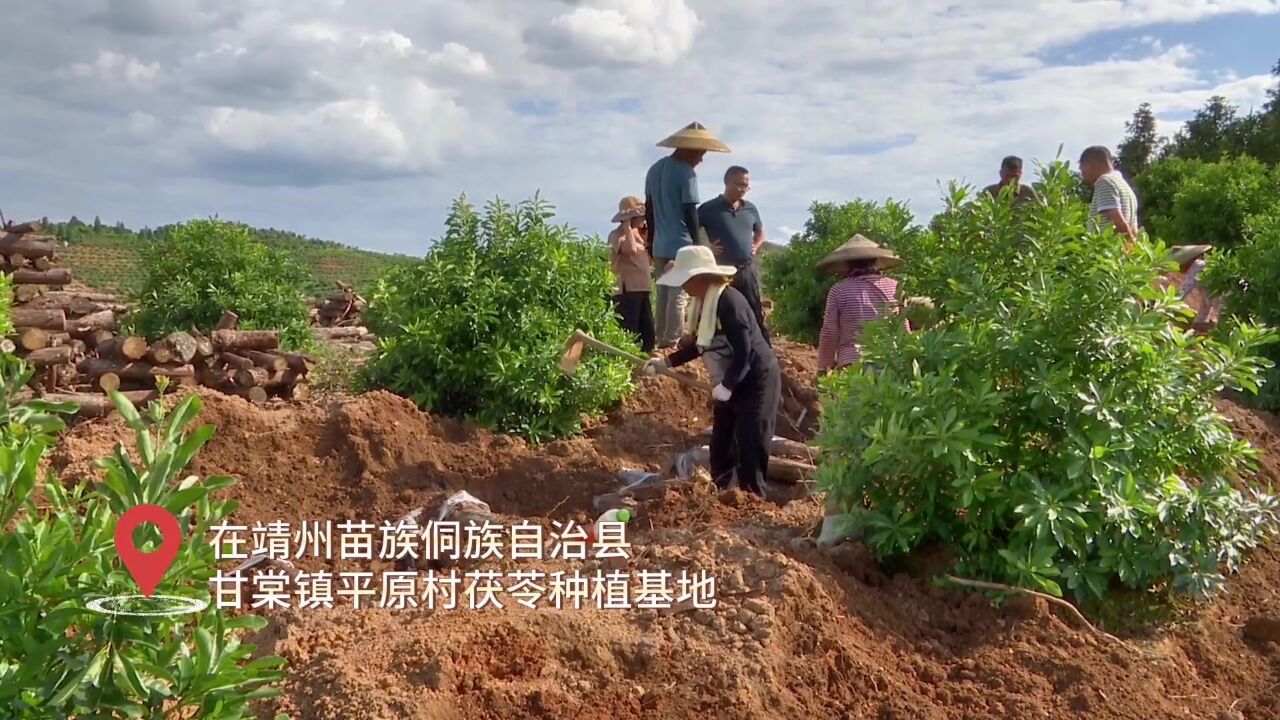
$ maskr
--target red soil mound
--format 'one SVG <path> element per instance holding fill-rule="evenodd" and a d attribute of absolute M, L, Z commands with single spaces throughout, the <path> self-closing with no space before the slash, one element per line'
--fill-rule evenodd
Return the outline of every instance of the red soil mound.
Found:
<path fill-rule="evenodd" d="M 822 511 L 812 499 L 780 507 L 737 494 L 719 495 L 704 483 L 690 481 L 640 503 L 628 537 L 635 547 L 629 570 L 709 571 L 720 606 L 710 610 L 530 610 L 505 599 L 502 610 L 293 610 L 268 612 L 273 622 L 257 639 L 264 651 L 281 654 L 291 663 L 284 698 L 262 709 L 314 720 L 560 718 L 616 720 L 647 717 L 984 719 L 989 718 L 1214 718 L 1232 706 L 1250 720 L 1280 717 L 1280 647 L 1243 633 L 1256 618 L 1280 618 L 1280 554 L 1274 546 L 1260 549 L 1225 597 L 1167 635 L 1137 641 L 1141 655 L 1094 636 L 1040 603 L 1023 602 L 996 609 L 977 595 L 934 587 L 926 570 L 886 571 L 857 543 L 821 553 L 808 538 Z M 703 397 L 668 380 L 648 379 L 640 395 L 582 437 L 540 448 L 418 412 L 408 401 L 382 392 L 316 406 L 256 408 L 238 399 L 207 392 L 201 420 L 219 429 L 199 458 L 195 472 L 236 476 L 237 522 L 359 519 L 380 523 L 463 487 L 489 503 L 496 513 L 539 521 L 589 518 L 592 495 L 617 489 L 616 471 L 626 466 L 659 470 L 710 422 Z M 83 476 L 123 433 L 118 419 L 76 427 L 53 461 L 65 475 Z M 1224 412 L 1264 451 L 1263 474 L 1280 487 L 1280 423 L 1223 401 Z M 601 561 L 486 561 L 484 569 L 594 572 Z M 789 384 L 802 390 L 812 383 L 813 352 L 785 345 Z"/>

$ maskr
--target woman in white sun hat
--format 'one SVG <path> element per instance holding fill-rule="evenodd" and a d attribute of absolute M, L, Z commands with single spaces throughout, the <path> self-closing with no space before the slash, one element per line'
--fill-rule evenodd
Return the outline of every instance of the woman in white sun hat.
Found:
<path fill-rule="evenodd" d="M 762 333 L 754 313 L 745 296 L 729 283 L 737 268 L 718 264 L 711 249 L 700 244 L 679 249 L 671 269 L 657 280 L 661 286 L 683 289 L 691 298 L 686 318 L 687 334 L 676 351 L 665 357 L 649 361 L 644 370 L 651 375 L 664 367 L 678 367 L 701 356 L 712 379 L 714 403 L 710 458 L 712 476 L 719 489 L 727 489 L 736 473 L 740 489 L 764 496 L 769 458 L 781 392 L 781 376 L 777 358 Z"/>

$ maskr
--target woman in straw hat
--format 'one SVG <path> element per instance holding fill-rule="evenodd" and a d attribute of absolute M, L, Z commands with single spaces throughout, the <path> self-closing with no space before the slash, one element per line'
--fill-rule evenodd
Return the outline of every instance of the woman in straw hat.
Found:
<path fill-rule="evenodd" d="M 718 264 L 710 248 L 699 245 L 679 250 L 672 268 L 657 281 L 664 287 L 682 287 L 693 299 L 688 317 L 691 334 L 667 359 L 653 359 L 644 368 L 650 375 L 665 367 L 677 367 L 701 356 L 714 383 L 713 429 L 710 444 L 710 460 L 712 476 L 719 489 L 726 489 L 736 474 L 740 488 L 763 497 L 781 390 L 781 375 L 776 356 L 762 334 L 755 315 L 745 296 L 729 283 L 737 268 Z"/>
<path fill-rule="evenodd" d="M 619 224 L 608 236 L 611 265 L 617 281 L 614 297 L 614 305 L 622 327 L 637 336 L 645 353 L 651 353 L 655 346 L 654 316 L 650 296 L 650 264 L 647 246 L 646 210 L 642 199 L 629 195 L 620 201 L 619 209 L 611 221 Z"/>
<path fill-rule="evenodd" d="M 900 265 L 901 261 L 893 252 L 859 234 L 855 236 L 818 263 L 817 268 L 820 272 L 839 274 L 843 276 L 828 293 L 819 344 L 818 369 L 821 374 L 857 363 L 861 358 L 860 337 L 865 324 L 899 310 L 897 281 L 883 274 L 883 270 Z"/>
<path fill-rule="evenodd" d="M 660 142 L 658 146 L 673 149 L 673 153 L 656 161 L 647 172 L 645 184 L 645 203 L 651 236 L 655 279 L 668 270 L 680 249 L 695 244 L 699 228 L 697 210 L 700 200 L 695 169 L 701 162 L 706 152 L 729 152 L 729 148 L 701 124 L 694 122 Z M 659 345 L 666 348 L 674 345 L 681 335 L 683 314 L 688 298 L 678 287 L 670 288 L 659 286 L 657 290 L 656 334 Z"/>

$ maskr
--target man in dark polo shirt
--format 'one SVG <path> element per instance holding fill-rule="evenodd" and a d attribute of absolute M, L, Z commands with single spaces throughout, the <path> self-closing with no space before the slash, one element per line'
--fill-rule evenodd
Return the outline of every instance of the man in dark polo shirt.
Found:
<path fill-rule="evenodd" d="M 727 170 L 724 177 L 725 187 L 723 194 L 701 205 L 698 210 L 699 223 L 705 232 L 718 261 L 739 268 L 731 284 L 745 296 L 753 311 L 765 340 L 771 342 L 770 334 L 765 326 L 762 307 L 760 283 L 755 257 L 765 240 L 763 225 L 756 206 L 744 198 L 750 187 L 748 169 L 734 165 Z"/>
<path fill-rule="evenodd" d="M 1007 156 L 1002 161 L 999 174 L 1000 181 L 985 188 L 985 192 L 993 197 L 998 197 L 1001 191 L 1007 186 L 1011 186 L 1015 204 L 1034 202 L 1038 199 L 1035 191 L 1031 186 L 1022 184 L 1023 163 L 1022 159 L 1016 156 Z"/>

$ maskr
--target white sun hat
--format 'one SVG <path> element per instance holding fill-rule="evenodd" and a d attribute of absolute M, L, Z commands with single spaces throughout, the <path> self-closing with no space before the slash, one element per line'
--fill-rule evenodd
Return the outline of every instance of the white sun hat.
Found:
<path fill-rule="evenodd" d="M 657 284 L 668 287 L 681 287 L 693 277 L 700 275 L 713 275 L 727 277 L 734 275 L 737 271 L 737 267 L 718 264 L 712 251 L 709 247 L 698 245 L 684 247 L 677 252 L 672 269 L 664 274 L 657 280 Z"/>

